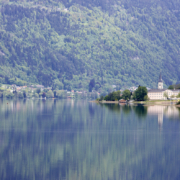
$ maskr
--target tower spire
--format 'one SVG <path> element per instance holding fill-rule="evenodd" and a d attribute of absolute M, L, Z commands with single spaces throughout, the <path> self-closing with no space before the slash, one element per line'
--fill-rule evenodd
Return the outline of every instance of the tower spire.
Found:
<path fill-rule="evenodd" d="M 158 89 L 163 89 L 163 82 L 162 77 L 162 73 L 160 71 L 160 74 L 158 84 Z"/>
<path fill-rule="evenodd" d="M 157 82 L 163 82 L 162 77 L 162 73 L 160 71 L 159 81 Z"/>

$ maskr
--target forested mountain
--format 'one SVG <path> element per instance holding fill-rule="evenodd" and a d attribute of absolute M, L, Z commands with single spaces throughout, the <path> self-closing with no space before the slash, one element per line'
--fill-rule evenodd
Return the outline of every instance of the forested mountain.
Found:
<path fill-rule="evenodd" d="M 97 89 L 99 88 L 108 89 L 110 85 L 116 85 L 120 88 L 135 85 L 142 85 L 152 87 L 156 87 L 159 73 L 162 70 L 163 79 L 166 85 L 173 84 L 180 80 L 180 69 L 179 65 L 180 59 L 180 0 L 75 0 L 8 0 L 0 0 L 0 83 L 38 83 L 47 86 L 52 86 L 57 85 L 61 88 L 68 89 L 88 89 L 89 82 L 93 79 L 98 83 Z"/>

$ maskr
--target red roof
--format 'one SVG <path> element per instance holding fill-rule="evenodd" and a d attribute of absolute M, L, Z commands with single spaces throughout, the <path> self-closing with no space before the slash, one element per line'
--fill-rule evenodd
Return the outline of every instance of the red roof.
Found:
<path fill-rule="evenodd" d="M 126 100 L 122 99 L 118 101 L 120 102 L 118 103 L 126 103 Z"/>

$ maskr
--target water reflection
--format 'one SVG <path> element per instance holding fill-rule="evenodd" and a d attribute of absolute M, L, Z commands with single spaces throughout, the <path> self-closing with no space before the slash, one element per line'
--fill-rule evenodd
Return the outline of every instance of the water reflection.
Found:
<path fill-rule="evenodd" d="M 45 101 L 39 100 L 13 101 L 1 100 L 0 107 L 0 179 L 5 180 L 13 179 L 24 180 L 40 179 L 47 180 L 67 179 L 80 180 L 98 179 L 107 180 L 125 180 L 144 179 L 148 180 L 169 179 L 180 179 L 179 165 L 179 133 L 180 127 L 179 121 L 169 121 L 173 118 L 179 120 L 179 111 L 176 107 L 154 106 L 147 107 L 141 106 L 131 106 L 107 105 L 99 105 L 85 101 L 71 101 L 49 100 Z M 159 131 L 157 125 L 157 120 L 161 122 L 164 117 L 163 132 L 166 132 L 159 137 Z M 168 133 L 170 129 L 173 133 Z"/>
<path fill-rule="evenodd" d="M 165 116 L 170 119 L 179 119 L 179 117 L 180 113 L 179 108 L 178 108 L 174 106 L 161 106 L 155 105 L 153 106 L 149 106 L 148 109 L 148 114 L 155 115 L 159 116 L 158 117 L 158 123 L 160 127 L 162 127 L 163 121 L 163 117 Z"/>
<path fill-rule="evenodd" d="M 119 104 L 98 104 L 102 107 L 105 107 L 112 111 L 119 113 L 120 113 L 121 107 L 120 108 Z"/>
<path fill-rule="evenodd" d="M 122 111 L 126 114 L 130 114 L 130 113 L 132 110 L 131 106 L 123 105 L 122 107 Z"/>
<path fill-rule="evenodd" d="M 178 119 L 179 121 L 180 113 L 180 108 L 179 108 L 175 106 L 166 106 L 156 105 L 148 106 L 138 105 L 134 106 L 128 105 L 124 105 L 122 106 L 118 104 L 104 104 L 100 106 L 104 106 L 111 110 L 115 112 L 118 112 L 123 111 L 124 114 L 127 114 L 132 113 L 133 110 L 135 114 L 136 114 L 139 119 L 139 120 L 144 119 L 146 119 L 147 114 L 148 115 L 152 115 L 157 116 L 157 120 L 159 125 L 162 126 L 163 122 L 163 117 L 165 116 L 170 119 Z"/>
<path fill-rule="evenodd" d="M 137 106 L 126 105 L 112 104 L 101 104 L 101 106 L 103 106 L 107 108 L 112 111 L 119 113 L 122 111 L 123 113 L 127 115 L 132 113 L 132 111 L 138 116 L 139 120 L 144 119 L 146 118 L 147 114 L 147 107 L 141 105 Z"/>
<path fill-rule="evenodd" d="M 140 119 L 142 119 L 146 117 L 147 115 L 147 107 L 140 105 L 138 106 L 133 106 L 133 109 L 135 113 L 138 117 Z"/>

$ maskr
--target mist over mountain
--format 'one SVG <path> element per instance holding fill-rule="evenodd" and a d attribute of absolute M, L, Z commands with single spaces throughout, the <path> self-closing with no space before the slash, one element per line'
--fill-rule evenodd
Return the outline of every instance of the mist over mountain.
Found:
<path fill-rule="evenodd" d="M 163 79 L 166 85 L 173 84 L 180 81 L 180 69 L 179 65 L 180 59 L 180 0 L 98 0 L 39 0 L 0 0 L 0 83 L 16 84 L 37 83 L 49 86 L 57 85 L 61 88 L 69 90 L 74 89 L 88 89 L 90 80 L 94 79 L 100 85 L 95 88 L 100 88 L 108 89 L 110 85 L 115 85 L 119 88 L 136 85 L 142 85 L 150 87 L 157 87 L 157 82 L 160 71 L 162 71 Z"/>

